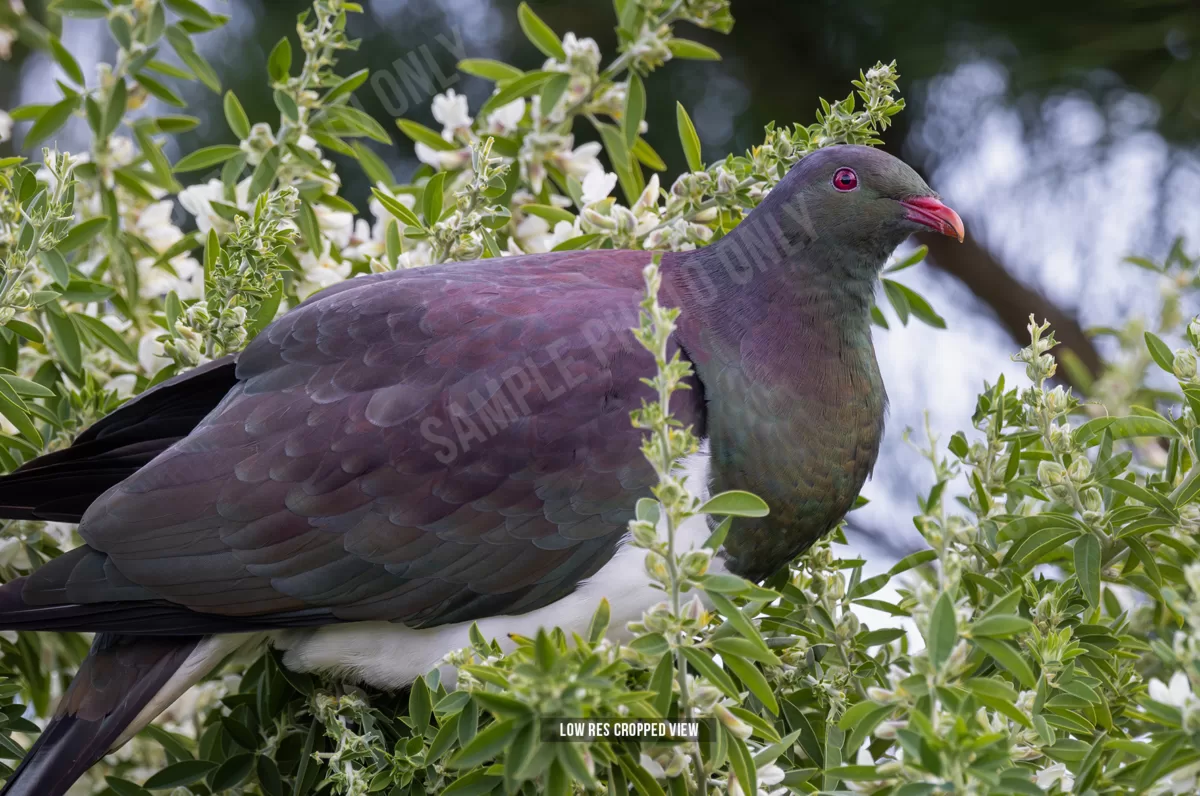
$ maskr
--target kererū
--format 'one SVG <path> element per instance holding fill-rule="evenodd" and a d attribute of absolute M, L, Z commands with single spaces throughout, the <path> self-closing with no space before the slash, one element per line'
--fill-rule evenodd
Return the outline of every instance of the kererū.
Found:
<path fill-rule="evenodd" d="M 0 517 L 77 522 L 85 544 L 0 587 L 0 629 L 95 632 L 94 644 L 51 722 L 2 791 L 6 796 L 57 796 L 110 749 L 118 747 L 237 648 L 264 636 L 285 652 L 284 664 L 385 688 L 403 687 L 467 643 L 472 622 L 490 638 L 555 626 L 582 631 L 602 596 L 612 604 L 612 627 L 621 627 L 659 600 L 626 536 L 636 503 L 656 481 L 628 413 L 655 396 L 641 380 L 653 372 L 653 359 L 633 338 L 647 252 L 602 250 L 541 254 L 435 266 L 353 278 L 317 294 L 273 322 L 242 351 L 170 379 L 138 396 L 82 433 L 71 446 L 30 461 L 0 480 Z M 869 316 L 877 275 L 890 253 L 911 233 L 928 228 L 962 239 L 962 222 L 908 165 L 876 149 L 844 144 L 803 157 L 738 228 L 707 248 L 664 254 L 662 301 L 683 310 L 671 346 L 692 364 L 691 388 L 673 396 L 672 413 L 704 440 L 704 453 L 685 462 L 693 492 L 749 489 L 769 503 L 769 516 L 735 522 L 713 566 L 757 581 L 784 566 L 845 516 L 876 461 L 887 401 L 872 345 Z M 680 531 L 682 549 L 700 545 L 710 531 L 701 516 Z"/>

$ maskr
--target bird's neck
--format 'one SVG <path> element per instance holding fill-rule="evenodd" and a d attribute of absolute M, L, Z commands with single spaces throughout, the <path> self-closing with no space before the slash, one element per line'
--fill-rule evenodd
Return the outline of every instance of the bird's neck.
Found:
<path fill-rule="evenodd" d="M 664 260 L 665 299 L 682 308 L 677 340 L 694 364 L 705 393 L 714 490 L 744 489 L 762 496 L 772 513 L 762 520 L 736 520 L 725 546 L 731 570 L 755 580 L 771 574 L 829 530 L 850 507 L 877 458 L 886 400 L 871 340 L 870 314 L 873 280 L 855 277 L 856 271 L 817 242 L 791 252 L 760 247 L 761 239 L 731 236 L 707 249 L 670 256 Z"/>

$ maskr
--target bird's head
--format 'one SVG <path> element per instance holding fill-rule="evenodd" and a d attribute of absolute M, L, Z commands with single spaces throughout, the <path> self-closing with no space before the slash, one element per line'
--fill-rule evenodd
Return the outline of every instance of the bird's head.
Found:
<path fill-rule="evenodd" d="M 829 251 L 858 254 L 854 259 L 874 274 L 895 248 L 914 232 L 930 230 L 962 240 L 965 228 L 958 214 L 941 202 L 938 196 L 913 169 L 902 161 L 876 148 L 854 145 L 839 145 L 821 149 L 805 157 L 789 172 L 771 194 L 778 203 L 774 215 L 791 239 Z"/>

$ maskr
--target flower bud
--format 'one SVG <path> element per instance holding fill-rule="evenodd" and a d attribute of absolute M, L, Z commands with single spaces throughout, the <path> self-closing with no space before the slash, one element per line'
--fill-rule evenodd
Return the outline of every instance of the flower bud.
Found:
<path fill-rule="evenodd" d="M 735 735 L 743 740 L 748 739 L 752 732 L 752 728 L 731 712 L 723 705 L 719 704 L 714 707 L 714 713 L 721 723 Z"/>
<path fill-rule="evenodd" d="M 1038 478 L 1040 483 L 1044 486 L 1050 487 L 1058 485 L 1064 481 L 1066 474 L 1062 466 L 1055 462 L 1048 460 L 1043 460 L 1038 467 Z"/>
<path fill-rule="evenodd" d="M 690 577 L 700 577 L 706 573 L 711 559 L 711 553 L 708 549 L 692 550 L 682 557 L 682 567 L 684 574 Z"/>
<path fill-rule="evenodd" d="M 1189 381 L 1195 378 L 1197 370 L 1196 359 L 1194 353 L 1187 349 L 1177 349 L 1174 354 L 1173 367 L 1173 371 L 1176 378 L 1182 381 Z"/>
<path fill-rule="evenodd" d="M 662 555 L 654 551 L 648 551 L 645 557 L 644 565 L 647 573 L 653 580 L 664 584 L 670 581 L 668 569 L 665 560 Z"/>
<path fill-rule="evenodd" d="M 1071 463 L 1067 470 L 1067 474 L 1071 481 L 1077 484 L 1084 482 L 1091 476 L 1091 466 L 1089 460 L 1082 456 L 1077 456 Z"/>

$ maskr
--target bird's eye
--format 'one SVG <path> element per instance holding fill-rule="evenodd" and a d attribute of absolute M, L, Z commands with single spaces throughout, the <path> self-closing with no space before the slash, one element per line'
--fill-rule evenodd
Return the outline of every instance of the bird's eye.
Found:
<path fill-rule="evenodd" d="M 851 191 L 858 187 L 858 177 L 853 169 L 846 167 L 842 167 L 835 172 L 832 182 L 839 191 Z"/>

